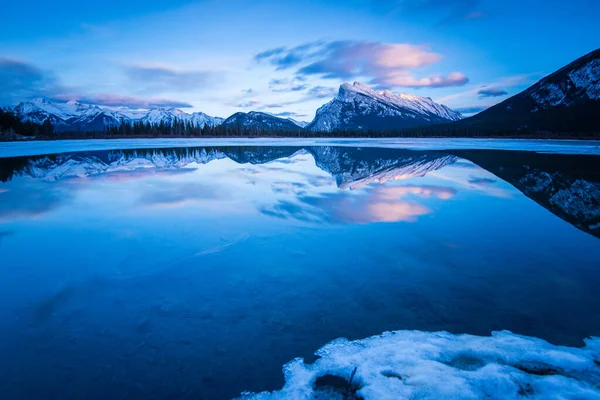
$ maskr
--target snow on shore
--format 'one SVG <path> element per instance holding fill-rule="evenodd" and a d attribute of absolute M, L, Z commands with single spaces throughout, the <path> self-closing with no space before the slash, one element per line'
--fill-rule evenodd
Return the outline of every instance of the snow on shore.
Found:
<path fill-rule="evenodd" d="M 366 400 L 411 399 L 600 399 L 600 338 L 587 339 L 585 348 L 575 348 L 556 346 L 540 339 L 517 335 L 507 331 L 495 332 L 489 337 L 466 335 L 454 335 L 446 332 L 396 331 L 356 341 L 337 339 L 315 352 L 320 358 L 312 364 L 307 364 L 299 357 L 284 366 L 285 386 L 279 391 L 271 393 L 243 393 L 242 400 L 304 399 L 362 399 Z M 349 381 L 355 370 L 351 384 Z"/>

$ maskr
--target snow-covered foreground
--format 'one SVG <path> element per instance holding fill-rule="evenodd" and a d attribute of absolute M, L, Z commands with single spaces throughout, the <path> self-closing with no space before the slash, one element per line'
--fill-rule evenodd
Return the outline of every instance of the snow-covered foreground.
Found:
<path fill-rule="evenodd" d="M 121 139 L 99 140 L 95 139 L 81 140 L 70 140 L 18 142 L 0 142 L 0 158 L 51 154 L 67 152 L 127 149 L 217 146 L 333 146 L 396 148 L 419 150 L 487 149 L 496 150 L 517 150 L 569 154 L 600 154 L 600 141 L 554 140 L 489 139 L 408 139 L 404 138 L 382 139 L 324 139 L 320 138 L 304 139 L 276 139 L 272 138 L 242 139 L 223 139 L 208 138 L 204 139 Z"/>
<path fill-rule="evenodd" d="M 295 359 L 284 366 L 285 384 L 282 390 L 271 393 L 244 393 L 241 398 L 246 400 L 291 399 L 429 399 L 600 399 L 600 338 L 587 339 L 583 348 L 576 348 L 556 346 L 540 339 L 517 335 L 507 331 L 495 332 L 489 337 L 466 335 L 454 335 L 446 332 L 430 333 L 418 331 L 395 331 L 357 341 L 342 339 L 333 341 L 316 352 L 320 358 L 312 364 L 305 364 L 303 359 Z"/>

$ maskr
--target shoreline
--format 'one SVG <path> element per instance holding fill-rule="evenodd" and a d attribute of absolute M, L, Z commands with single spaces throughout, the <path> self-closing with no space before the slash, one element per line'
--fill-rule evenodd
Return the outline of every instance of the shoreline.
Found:
<path fill-rule="evenodd" d="M 545 153 L 600 155 L 600 140 L 546 139 L 521 139 L 480 138 L 476 140 L 469 138 L 305 138 L 206 138 L 161 138 L 147 139 L 143 138 L 70 140 L 43 140 L 0 142 L 0 158 L 48 155 L 62 153 L 163 148 L 249 146 L 268 146 L 301 147 L 316 146 L 353 147 L 396 148 L 419 151 L 485 150 L 503 150 L 526 151 Z"/>

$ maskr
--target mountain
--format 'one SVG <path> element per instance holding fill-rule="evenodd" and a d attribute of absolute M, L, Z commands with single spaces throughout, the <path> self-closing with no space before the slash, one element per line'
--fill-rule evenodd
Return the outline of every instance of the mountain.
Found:
<path fill-rule="evenodd" d="M 40 98 L 36 98 L 29 102 L 23 102 L 17 105 L 12 111 L 20 117 L 22 122 L 32 122 L 41 124 L 48 118 L 57 131 L 102 131 L 109 127 L 119 126 L 124 123 L 131 124 L 136 121 L 148 122 L 156 126 L 162 122 L 168 125 L 172 125 L 174 121 L 185 121 L 202 128 L 207 124 L 212 127 L 223 123 L 223 118 L 212 117 L 200 112 L 189 114 L 174 108 L 158 108 L 152 109 L 140 115 L 136 112 L 129 115 L 94 105 L 84 104 L 74 101 L 63 103 L 56 103 Z"/>
<path fill-rule="evenodd" d="M 239 112 L 234 114 L 225 120 L 222 125 L 226 127 L 235 128 L 239 127 L 252 130 L 271 131 L 298 131 L 303 129 L 289 119 L 279 118 L 266 113 L 252 111 L 248 113 Z"/>
<path fill-rule="evenodd" d="M 292 118 L 287 118 L 288 120 L 292 122 L 298 126 L 302 128 L 304 128 L 310 123 L 308 122 L 302 121 L 298 121 Z"/>
<path fill-rule="evenodd" d="M 120 124 L 129 120 L 129 118 L 123 114 L 93 105 L 82 104 L 75 101 L 71 101 L 64 103 L 53 103 L 41 98 L 36 98 L 29 102 L 23 102 L 18 105 L 12 110 L 21 118 L 22 122 L 31 122 L 41 124 L 48 118 L 57 131 L 72 130 L 79 130 L 83 131 L 96 130 L 100 130 L 112 126 L 119 126 Z"/>
<path fill-rule="evenodd" d="M 220 125 L 224 120 L 223 118 L 213 117 L 201 112 L 196 112 L 189 114 L 181 110 L 174 108 L 156 108 L 148 111 L 148 113 L 141 118 L 140 121 L 154 125 L 160 124 L 162 122 L 168 125 L 172 125 L 176 121 L 181 122 L 179 121 L 189 122 L 198 127 L 202 128 L 206 125 L 212 127 Z"/>
<path fill-rule="evenodd" d="M 511 131 L 520 130 L 568 132 L 579 132 L 600 131 L 600 120 L 598 116 L 600 112 L 600 49 L 597 49 L 549 75 L 524 91 L 472 117 L 463 120 L 451 125 L 455 127 L 478 128 Z"/>
<path fill-rule="evenodd" d="M 318 109 L 315 119 L 305 128 L 312 131 L 356 130 L 392 130 L 444 123 L 456 121 L 462 118 L 461 114 L 435 102 L 431 99 L 407 94 L 394 94 L 388 91 L 378 92 L 356 81 L 353 85 L 346 83 L 342 84 L 336 97 L 331 101 Z"/>

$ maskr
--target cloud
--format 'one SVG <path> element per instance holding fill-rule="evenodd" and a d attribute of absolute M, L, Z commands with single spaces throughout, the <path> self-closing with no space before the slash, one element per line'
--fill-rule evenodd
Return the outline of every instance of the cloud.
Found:
<path fill-rule="evenodd" d="M 481 18 L 486 15 L 479 9 L 481 0 L 454 0 L 450 1 L 446 0 L 383 0 L 387 3 L 392 3 L 398 12 L 405 13 L 409 13 L 419 15 L 426 15 L 436 20 L 436 25 L 441 26 L 461 21 Z"/>
<path fill-rule="evenodd" d="M 330 98 L 336 95 L 338 91 L 338 89 L 330 87 L 318 86 L 314 86 L 307 91 L 307 97 L 313 99 Z"/>
<path fill-rule="evenodd" d="M 269 89 L 273 92 L 297 92 L 305 90 L 309 87 L 307 84 L 301 82 L 296 79 L 291 79 L 286 78 L 282 79 L 272 79 L 269 84 Z"/>
<path fill-rule="evenodd" d="M 475 114 L 483 111 L 487 109 L 489 107 L 485 106 L 475 106 L 471 107 L 454 108 L 455 111 L 457 111 L 462 114 Z"/>
<path fill-rule="evenodd" d="M 253 99 L 240 103 L 236 104 L 235 107 L 242 108 L 249 108 L 256 107 L 262 104 L 260 100 Z"/>
<path fill-rule="evenodd" d="M 505 96 L 509 93 L 508 92 L 502 89 L 494 88 L 483 88 L 478 91 L 478 93 L 479 97 L 483 98 L 492 97 L 498 97 Z"/>
<path fill-rule="evenodd" d="M 143 85 L 147 90 L 158 91 L 168 91 L 172 90 L 181 91 L 192 91 L 206 86 L 215 80 L 215 73 L 211 71 L 180 71 L 165 67 L 153 67 L 136 65 L 138 66 L 128 66 L 124 68 L 125 75 L 133 82 L 138 85 Z"/>
<path fill-rule="evenodd" d="M 291 118 L 302 118 L 307 117 L 307 115 L 294 112 L 289 112 L 285 111 L 287 112 L 273 113 L 275 114 L 271 114 L 278 117 Z"/>
<path fill-rule="evenodd" d="M 28 62 L 12 59 L 0 57 L 0 85 L 3 89 L 0 93 L 0 103 L 5 104 L 9 104 L 24 99 L 40 96 L 49 96 L 66 90 L 60 83 L 59 79 L 50 71 L 44 70 Z"/>
<path fill-rule="evenodd" d="M 482 177 L 470 177 L 472 178 L 468 180 L 468 183 L 475 185 L 484 186 L 495 184 L 497 181 L 494 179 Z"/>
<path fill-rule="evenodd" d="M 428 46 L 403 43 L 385 43 L 373 41 L 360 41 L 346 40 L 344 41 L 316 42 L 308 43 L 292 48 L 278 48 L 265 51 L 256 55 L 254 60 L 258 63 L 266 63 L 272 66 L 277 70 L 295 69 L 296 78 L 301 77 L 318 76 L 324 79 L 347 80 L 366 77 L 371 79 L 374 84 L 409 88 L 461 86 L 468 82 L 468 78 L 458 71 L 445 76 L 437 75 L 415 79 L 407 70 L 425 67 L 439 62 L 443 58 L 440 54 L 430 51 Z"/>
<path fill-rule="evenodd" d="M 371 83 L 381 86 L 417 88 L 428 87 L 439 88 L 466 85 L 470 79 L 460 72 L 455 72 L 444 76 L 442 75 L 434 75 L 422 78 L 416 78 L 406 71 L 397 71 L 399 72 L 394 72 L 380 78 L 374 79 Z"/>
<path fill-rule="evenodd" d="M 95 95 L 82 93 L 77 89 L 64 86 L 56 75 L 51 71 L 44 70 L 30 63 L 6 58 L 0 58 L 0 84 L 3 89 L 0 93 L 0 104 L 11 104 L 18 101 L 28 100 L 35 97 L 43 97 L 53 101 L 62 101 L 77 100 L 83 103 L 93 104 L 110 107 L 122 107 L 134 109 L 145 109 L 155 107 L 168 107 L 189 108 L 193 107 L 190 103 L 164 98 L 145 98 L 115 94 L 103 93 Z"/>
<path fill-rule="evenodd" d="M 56 99 L 63 100 L 76 100 L 84 103 L 110 107 L 120 107 L 132 109 L 146 109 L 160 107 L 191 108 L 194 106 L 186 102 L 163 98 L 154 98 L 148 99 L 132 96 L 104 93 L 92 96 L 64 95 L 55 96 Z"/>

